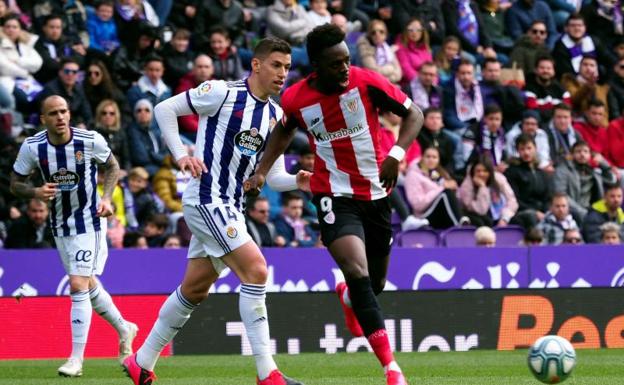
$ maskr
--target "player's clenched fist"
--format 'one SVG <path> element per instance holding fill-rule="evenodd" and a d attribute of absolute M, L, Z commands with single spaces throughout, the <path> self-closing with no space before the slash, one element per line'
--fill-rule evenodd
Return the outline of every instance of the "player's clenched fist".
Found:
<path fill-rule="evenodd" d="M 57 191 L 57 183 L 45 183 L 45 184 L 35 190 L 35 197 L 42 200 L 49 200 L 53 199 Z"/>
<path fill-rule="evenodd" d="M 243 187 L 245 193 L 251 196 L 258 196 L 265 182 L 265 176 L 260 174 L 254 174 L 244 182 Z"/>
<path fill-rule="evenodd" d="M 399 166 L 399 161 L 393 157 L 389 156 L 384 160 L 381 166 L 380 175 L 380 181 L 385 189 L 389 189 L 395 187 L 398 178 Z"/>

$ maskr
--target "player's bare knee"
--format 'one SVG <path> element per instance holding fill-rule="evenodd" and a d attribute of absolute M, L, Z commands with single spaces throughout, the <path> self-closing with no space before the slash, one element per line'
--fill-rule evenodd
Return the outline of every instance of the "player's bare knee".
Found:
<path fill-rule="evenodd" d="M 368 276 L 368 272 L 365 266 L 356 263 L 347 264 L 343 265 L 341 269 L 345 277 L 345 279 L 349 280 L 362 278 Z"/>
<path fill-rule="evenodd" d="M 208 296 L 208 292 L 211 286 L 209 282 L 202 283 L 188 284 L 183 283 L 181 286 L 181 292 L 185 299 L 194 304 L 198 304 L 204 300 Z"/>
<path fill-rule="evenodd" d="M 255 263 L 245 269 L 242 273 L 243 276 L 240 278 L 243 283 L 256 284 L 265 284 L 267 280 L 268 276 L 268 270 L 266 264 L 263 260 L 262 262 Z"/>
<path fill-rule="evenodd" d="M 89 277 L 84 277 L 80 276 L 70 275 L 69 280 L 70 293 L 75 293 L 81 291 L 89 290 L 90 286 L 89 285 L 90 281 Z"/>

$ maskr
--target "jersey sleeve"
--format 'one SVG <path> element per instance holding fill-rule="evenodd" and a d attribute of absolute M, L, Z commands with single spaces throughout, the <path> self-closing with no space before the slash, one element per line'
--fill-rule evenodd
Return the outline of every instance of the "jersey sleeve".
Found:
<path fill-rule="evenodd" d="M 28 144 L 24 141 L 20 149 L 13 167 L 14 172 L 19 175 L 26 176 L 30 175 L 33 170 L 37 167 L 37 160 L 33 152 Z"/>
<path fill-rule="evenodd" d="M 384 111 L 390 111 L 402 117 L 406 115 L 412 103 L 411 99 L 395 85 L 381 75 L 373 71 L 366 71 L 367 86 L 369 95 L 375 106 Z"/>
<path fill-rule="evenodd" d="M 228 90 L 225 81 L 207 81 L 190 90 L 186 91 L 186 99 L 192 111 L 200 115 L 214 116 L 220 109 L 227 95 Z"/>
<path fill-rule="evenodd" d="M 112 152 L 106 141 L 102 135 L 96 132 L 94 132 L 93 156 L 97 163 L 105 163 L 109 158 Z"/>

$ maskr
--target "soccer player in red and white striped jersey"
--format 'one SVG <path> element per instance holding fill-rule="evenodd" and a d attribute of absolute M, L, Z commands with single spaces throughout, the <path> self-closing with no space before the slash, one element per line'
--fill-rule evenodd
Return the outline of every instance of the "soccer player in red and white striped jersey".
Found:
<path fill-rule="evenodd" d="M 376 72 L 349 66 L 350 57 L 343 32 L 335 26 L 327 24 L 316 28 L 307 36 L 307 50 L 314 72 L 285 91 L 281 99 L 284 115 L 270 137 L 266 151 L 256 170 L 256 174 L 245 182 L 245 190 L 255 194 L 264 182 L 264 177 L 275 160 L 287 147 L 297 127 L 306 130 L 315 156 L 314 172 L 310 184 L 319 218 L 322 239 L 345 276 L 346 283 L 338 284 L 337 291 L 345 313 L 348 328 L 356 336 L 365 335 L 384 369 L 388 385 L 407 385 L 406 381 L 392 353 L 385 328 L 382 312 L 375 296 L 383 291 L 389 258 L 391 238 L 389 191 L 396 183 L 399 165 L 409 146 L 415 139 L 423 123 L 422 113 L 405 94 Z M 377 114 L 384 110 L 392 111 L 403 118 L 397 143 L 385 158 L 380 151 L 380 127 Z"/>

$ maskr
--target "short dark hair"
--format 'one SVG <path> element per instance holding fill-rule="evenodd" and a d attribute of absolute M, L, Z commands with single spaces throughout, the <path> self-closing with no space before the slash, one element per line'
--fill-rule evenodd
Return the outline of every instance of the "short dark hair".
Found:
<path fill-rule="evenodd" d="M 574 20 L 579 20 L 583 21 L 584 24 L 585 22 L 585 20 L 583 16 L 579 13 L 572 13 L 566 20 L 565 26 L 566 25 L 567 27 L 569 23 Z"/>
<path fill-rule="evenodd" d="M 63 21 L 61 15 L 54 13 L 53 13 L 43 17 L 43 20 L 42 25 L 45 26 L 49 21 L 58 19 L 62 21 L 61 22 Z"/>
<path fill-rule="evenodd" d="M 164 59 L 160 56 L 156 54 L 148 54 L 143 61 L 142 64 L 145 67 L 148 63 L 153 62 L 159 62 L 164 65 Z"/>
<path fill-rule="evenodd" d="M 551 203 L 554 202 L 555 199 L 560 198 L 564 198 L 568 199 L 568 195 L 565 192 L 559 191 L 558 192 L 554 192 L 551 198 Z"/>
<path fill-rule="evenodd" d="M 589 109 L 593 107 L 606 107 L 605 103 L 599 99 L 595 98 L 592 98 L 587 105 L 587 109 Z"/>
<path fill-rule="evenodd" d="M 344 41 L 345 37 L 345 33 L 337 26 L 332 24 L 325 24 L 315 27 L 307 36 L 306 46 L 309 59 L 311 63 L 317 62 L 323 50 L 334 46 Z"/>
<path fill-rule="evenodd" d="M 494 103 L 490 103 L 485 107 L 483 116 L 485 117 L 485 116 L 496 113 L 501 113 L 502 115 L 502 110 L 498 104 Z"/>
<path fill-rule="evenodd" d="M 108 6 L 114 7 L 115 2 L 112 0 L 96 0 L 94 4 L 94 8 L 97 9 L 100 7 L 105 5 Z"/>
<path fill-rule="evenodd" d="M 227 29 L 227 28 L 222 25 L 218 24 L 219 25 L 215 25 L 209 29 L 208 33 L 208 37 L 209 37 L 216 33 L 216 34 L 220 34 L 224 36 L 225 38 L 230 39 L 230 35 L 228 30 Z"/>
<path fill-rule="evenodd" d="M 555 105 L 553 109 L 553 112 L 557 110 L 562 110 L 572 112 L 572 109 L 568 104 L 564 103 L 560 103 L 556 105 Z"/>
<path fill-rule="evenodd" d="M 515 140 L 515 146 L 517 150 L 521 145 L 525 145 L 529 143 L 531 143 L 535 146 L 536 145 L 535 140 L 531 135 L 525 133 L 521 133 Z"/>
<path fill-rule="evenodd" d="M 288 192 L 282 195 L 282 206 L 286 207 L 291 201 L 296 200 L 303 200 L 303 196 L 295 191 L 292 192 Z"/>
<path fill-rule="evenodd" d="M 256 197 L 249 197 L 248 200 L 246 207 L 247 211 L 252 211 L 256 209 L 256 203 L 266 201 L 264 202 L 269 202 L 267 197 L 262 196 L 258 196 Z"/>
<path fill-rule="evenodd" d="M 589 144 L 586 141 L 582 140 L 578 140 L 572 145 L 571 150 L 573 153 L 577 148 L 581 147 L 585 147 L 589 148 Z"/>
<path fill-rule="evenodd" d="M 485 59 L 483 63 L 483 68 L 487 67 L 488 64 L 494 63 L 501 64 L 501 62 L 495 58 L 489 57 Z"/>
<path fill-rule="evenodd" d="M 279 52 L 285 54 L 291 54 L 291 48 L 289 44 L 285 41 L 279 38 L 275 37 L 268 37 L 259 41 L 254 50 L 253 54 L 253 58 L 265 58 L 274 52 Z"/>
<path fill-rule="evenodd" d="M 460 67 L 465 65 L 469 65 L 474 69 L 475 66 L 473 62 L 466 58 L 462 58 L 457 65 L 455 72 L 458 72 Z"/>
<path fill-rule="evenodd" d="M 618 183 L 605 183 L 604 186 L 604 190 L 605 196 L 607 192 L 616 189 L 622 189 L 622 186 Z"/>
<path fill-rule="evenodd" d="M 442 111 L 440 108 L 432 107 L 427 107 L 423 112 L 423 117 L 426 118 L 429 114 L 434 113 L 442 113 Z"/>
<path fill-rule="evenodd" d="M 136 247 L 140 238 L 145 237 L 142 233 L 134 231 L 129 231 L 131 232 L 126 232 L 123 237 L 122 244 L 124 248 L 131 248 Z"/>
<path fill-rule="evenodd" d="M 581 63 L 586 60 L 592 60 L 598 63 L 598 60 L 596 56 L 591 54 L 584 54 L 581 59 Z"/>
<path fill-rule="evenodd" d="M 547 54 L 543 54 L 536 57 L 534 65 L 534 68 L 537 68 L 542 61 L 548 61 L 554 64 L 555 63 L 554 59 L 551 55 Z"/>
<path fill-rule="evenodd" d="M 59 64 L 59 69 L 61 69 L 66 65 L 64 64 L 72 63 L 77 65 L 80 66 L 80 64 L 77 59 L 73 56 L 65 56 L 61 58 Z"/>
<path fill-rule="evenodd" d="M 169 220 L 166 214 L 158 213 L 152 215 L 146 220 L 146 224 L 150 223 L 154 225 L 159 229 L 166 229 L 169 225 Z"/>

